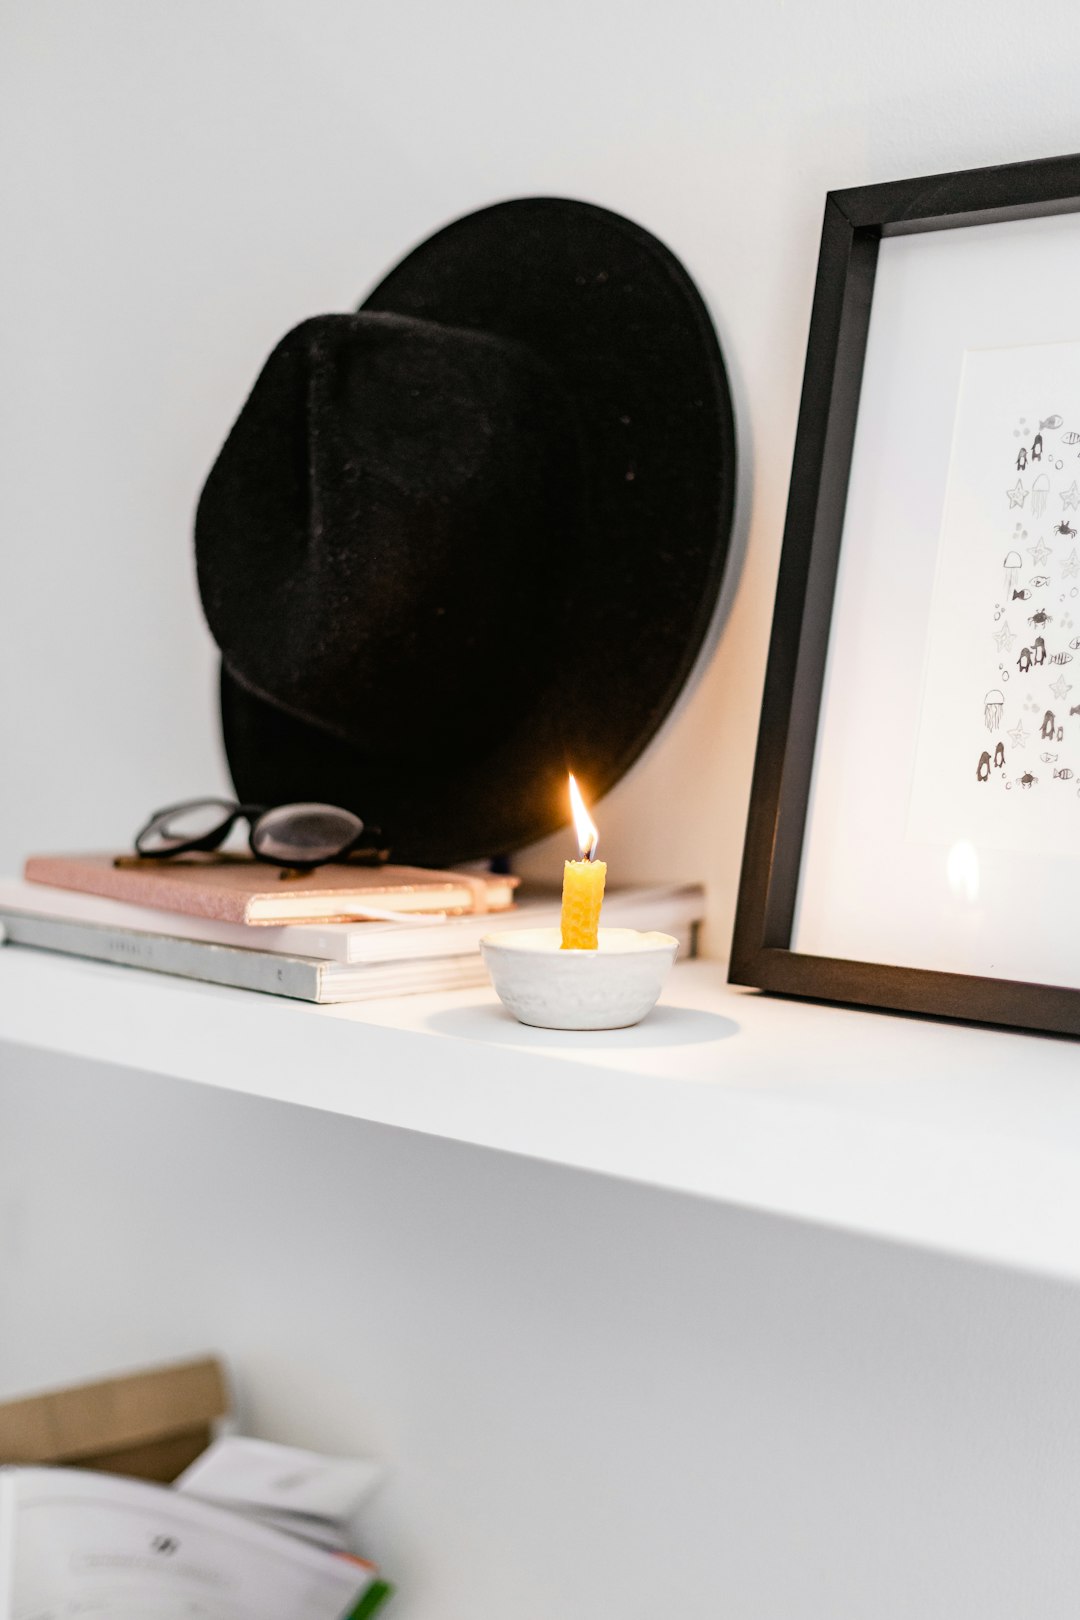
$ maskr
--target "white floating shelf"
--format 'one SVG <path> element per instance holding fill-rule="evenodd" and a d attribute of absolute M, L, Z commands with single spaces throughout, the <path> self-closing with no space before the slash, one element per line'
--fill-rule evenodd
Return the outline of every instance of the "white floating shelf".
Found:
<path fill-rule="evenodd" d="M 581 1035 L 527 1029 L 510 1020 L 487 990 L 323 1008 L 7 946 L 0 950 L 0 1041 L 123 1066 L 621 1178 L 662 1189 L 1080 1280 L 1080 1049 L 1072 1042 L 775 1000 L 726 986 L 721 964 L 700 962 L 678 967 L 654 1016 L 637 1030 Z M 0 1074 L 15 1059 L 0 1047 Z"/>

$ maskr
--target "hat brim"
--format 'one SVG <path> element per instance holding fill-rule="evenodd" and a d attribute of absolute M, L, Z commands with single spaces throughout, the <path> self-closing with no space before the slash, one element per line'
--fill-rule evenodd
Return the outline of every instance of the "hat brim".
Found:
<path fill-rule="evenodd" d="M 690 277 L 668 249 L 642 227 L 594 205 L 557 198 L 526 198 L 496 205 L 457 220 L 416 247 L 372 292 L 361 307 L 486 332 L 523 343 L 559 377 L 575 413 L 584 459 L 588 500 L 578 560 L 567 583 L 565 611 L 551 631 L 558 648 L 545 689 L 508 735 L 495 735 L 477 712 L 474 749 L 451 770 L 397 757 L 392 767 L 283 712 L 222 672 L 223 739 L 237 793 L 244 802 L 273 803 L 305 798 L 340 803 L 381 824 L 397 859 L 440 866 L 514 850 L 553 831 L 566 821 L 566 771 L 575 770 L 595 800 L 609 790 L 641 754 L 674 704 L 693 666 L 711 621 L 729 553 L 736 478 L 734 416 L 724 363 L 710 318 Z M 393 704 L 393 693 L 372 693 L 372 703 Z"/>

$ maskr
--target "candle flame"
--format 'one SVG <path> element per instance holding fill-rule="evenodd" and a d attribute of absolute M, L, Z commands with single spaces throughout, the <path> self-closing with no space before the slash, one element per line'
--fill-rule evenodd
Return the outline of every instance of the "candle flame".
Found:
<path fill-rule="evenodd" d="M 569 776 L 569 791 L 571 807 L 581 858 L 590 860 L 594 858 L 598 842 L 598 830 L 590 816 L 572 772 Z"/>

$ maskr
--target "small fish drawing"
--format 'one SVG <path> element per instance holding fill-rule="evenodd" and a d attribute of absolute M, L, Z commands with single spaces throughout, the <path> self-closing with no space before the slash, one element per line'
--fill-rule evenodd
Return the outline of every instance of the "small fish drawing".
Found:
<path fill-rule="evenodd" d="M 1039 433 L 1046 429 L 1055 429 L 1061 427 L 1063 418 L 1059 415 L 1055 414 L 1040 422 L 1039 427 Z"/>
<path fill-rule="evenodd" d="M 1056 753 L 1044 752 L 1040 756 L 1042 762 L 1047 763 L 1053 763 L 1057 761 L 1060 756 Z"/>
<path fill-rule="evenodd" d="M 1030 580 L 1030 585 L 1034 588 L 1039 588 L 1046 587 L 1050 582 L 1048 576 L 1039 575 L 1034 577 Z"/>
<path fill-rule="evenodd" d="M 1072 770 L 1066 767 L 1061 769 L 1055 769 L 1053 772 L 1053 779 L 1069 781 L 1073 779 L 1074 774 Z"/>
<path fill-rule="evenodd" d="M 1070 716 L 1076 715 L 1080 715 L 1080 705 L 1070 707 Z"/>
<path fill-rule="evenodd" d="M 1021 600 L 1025 601 L 1031 598 L 1031 591 L 1027 589 L 1013 590 L 1012 597 L 1012 601 Z"/>
<path fill-rule="evenodd" d="M 1080 433 L 1074 430 L 1062 435 L 1062 443 L 1071 445 L 1076 444 L 1080 444 Z"/>
<path fill-rule="evenodd" d="M 1080 636 L 1072 640 L 1069 644 L 1070 648 L 1075 651 L 1075 650 L 1080 649 Z"/>
<path fill-rule="evenodd" d="M 1071 653 L 1063 652 L 1058 652 L 1050 656 L 1047 662 L 1057 665 L 1062 665 L 1070 663 L 1074 660 Z"/>

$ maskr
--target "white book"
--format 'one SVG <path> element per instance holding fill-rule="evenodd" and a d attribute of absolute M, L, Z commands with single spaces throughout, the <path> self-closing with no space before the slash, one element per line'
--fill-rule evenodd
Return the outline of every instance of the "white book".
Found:
<path fill-rule="evenodd" d="M 178 1620 L 195 1615 L 207 1620 L 340 1620 L 372 1611 L 382 1585 L 371 1566 L 250 1521 L 237 1514 L 160 1486 L 114 1476 L 61 1468 L 11 1468 L 0 1470 L 0 1620 L 62 1620 L 77 1614 L 119 1620 Z"/>
<path fill-rule="evenodd" d="M 392 922 L 316 923 L 253 927 L 137 906 L 81 892 L 54 888 L 21 880 L 0 878 L 0 909 L 13 909 L 27 916 L 46 917 L 215 944 L 355 965 L 479 955 L 479 940 L 488 932 L 510 928 L 558 926 L 561 899 L 555 891 L 531 892 L 523 884 L 516 907 L 495 913 Z M 700 884 L 612 888 L 604 901 L 604 925 L 668 932 L 684 938 L 704 917 L 704 893 Z"/>
<path fill-rule="evenodd" d="M 413 961 L 348 964 L 116 927 L 34 915 L 0 905 L 0 934 L 10 946 L 24 946 L 226 986 L 263 992 L 323 1004 L 375 999 L 382 997 L 476 987 L 489 982 L 480 955 L 425 958 Z"/>

